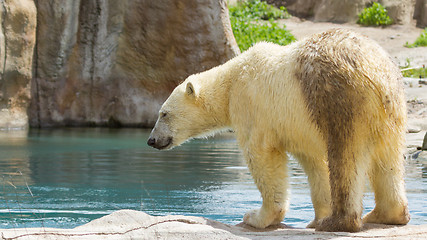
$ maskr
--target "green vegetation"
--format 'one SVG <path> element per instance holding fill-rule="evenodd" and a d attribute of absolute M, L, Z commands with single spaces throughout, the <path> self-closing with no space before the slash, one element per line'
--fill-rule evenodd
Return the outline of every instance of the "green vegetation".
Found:
<path fill-rule="evenodd" d="M 275 19 L 282 19 L 287 18 L 290 16 L 284 6 L 279 9 L 265 2 L 258 0 L 250 0 L 248 1 L 238 1 L 237 6 L 230 6 L 229 9 L 232 16 L 237 18 L 260 19 L 264 20 Z"/>
<path fill-rule="evenodd" d="M 376 2 L 374 2 L 371 7 L 367 8 L 364 9 L 358 16 L 359 18 L 357 22 L 358 23 L 365 26 L 385 26 L 389 25 L 393 23 L 392 19 L 388 16 L 387 11 L 382 5 Z"/>
<path fill-rule="evenodd" d="M 425 28 L 423 32 L 421 34 L 415 41 L 413 44 L 410 44 L 406 43 L 405 46 L 406 47 L 412 48 L 413 47 L 427 46 L 427 28 Z"/>
<path fill-rule="evenodd" d="M 424 65 L 422 68 L 414 68 L 404 69 L 403 68 L 402 73 L 404 77 L 417 78 L 426 78 L 427 76 L 427 67 L 426 69 Z"/>
<path fill-rule="evenodd" d="M 262 41 L 268 41 L 283 45 L 287 45 L 291 42 L 296 40 L 294 36 L 283 26 L 281 26 L 273 20 L 290 17 L 284 6 L 279 9 L 273 6 L 259 0 L 250 0 L 248 1 L 240 2 L 240 0 L 236 6 L 229 6 L 230 15 L 230 19 L 234 35 L 241 51 L 244 51 L 253 45 L 254 43 Z"/>
<path fill-rule="evenodd" d="M 271 20 L 267 23 L 263 23 L 246 21 L 239 19 L 231 18 L 231 22 L 235 38 L 239 47 L 242 52 L 246 50 L 251 47 L 254 43 L 258 42 L 263 41 L 273 42 L 282 45 L 286 45 L 290 43 L 295 40 L 294 36 L 284 27 L 279 26 L 278 24 Z"/>

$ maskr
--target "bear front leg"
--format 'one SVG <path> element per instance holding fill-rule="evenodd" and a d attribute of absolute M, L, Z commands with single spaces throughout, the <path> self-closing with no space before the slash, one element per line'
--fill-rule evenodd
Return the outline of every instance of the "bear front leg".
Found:
<path fill-rule="evenodd" d="M 336 150 L 336 152 L 329 150 L 328 155 L 329 176 L 331 191 L 332 215 L 320 220 L 316 227 L 316 231 L 345 232 L 357 232 L 361 230 L 362 226 L 361 214 L 363 209 L 362 205 L 364 180 L 366 171 L 365 169 L 366 163 L 361 155 L 355 153 L 350 151 L 346 152 L 342 149 Z"/>
<path fill-rule="evenodd" d="M 243 219 L 244 223 L 257 228 L 265 228 L 271 225 L 277 225 L 283 220 L 288 207 L 288 184 L 287 157 L 285 153 L 272 148 L 267 150 L 259 150 L 245 153 L 245 154 L 249 169 L 259 190 L 261 193 L 263 201 L 262 208 L 249 211 L 245 214 Z"/>

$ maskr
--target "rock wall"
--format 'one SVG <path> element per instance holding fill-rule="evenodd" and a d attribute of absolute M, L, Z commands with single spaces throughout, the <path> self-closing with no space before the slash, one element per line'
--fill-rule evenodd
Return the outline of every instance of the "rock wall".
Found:
<path fill-rule="evenodd" d="M 380 0 L 382 1 L 378 1 L 385 6 L 387 10 L 389 15 L 393 20 L 396 24 L 411 24 L 413 21 L 414 17 L 415 5 L 415 1 L 417 0 Z"/>
<path fill-rule="evenodd" d="M 335 22 L 339 23 L 352 22 L 356 22 L 359 14 L 373 0 L 265 0 L 268 2 L 280 6 L 285 6 L 291 14 L 318 22 Z M 427 27 L 427 0 L 379 0 L 378 2 L 385 6 L 391 18 L 398 24 L 411 24 L 415 21 L 419 27 Z"/>
<path fill-rule="evenodd" d="M 144 127 L 153 125 L 157 117 L 157 112 L 163 102 L 176 85 L 193 73 L 208 69 L 224 62 L 236 55 L 239 51 L 232 34 L 225 0 L 131 0 L 119 1 L 93 0 L 89 1 L 79 0 L 72 1 L 64 0 L 37 1 L 37 42 L 35 47 L 34 76 L 32 86 L 32 99 L 29 114 L 30 126 L 62 126 L 67 125 L 88 126 L 140 126 Z"/>
<path fill-rule="evenodd" d="M 427 0 L 416 0 L 415 10 L 414 17 L 415 18 L 417 22 L 417 26 L 422 27 L 427 27 Z"/>
<path fill-rule="evenodd" d="M 32 77 L 32 69 L 33 53 L 36 34 L 36 9 L 33 0 L 2 0 L 0 3 L 0 21 L 1 25 L 0 32 L 0 129 L 7 129 L 24 128 L 28 125 L 27 110 L 30 98 L 30 85 Z"/>
<path fill-rule="evenodd" d="M 267 2 L 273 3 L 277 5 L 282 5 L 286 7 L 291 14 L 300 17 L 310 19 L 317 22 L 336 22 L 340 23 L 349 22 L 354 22 L 357 20 L 357 16 L 370 0 L 302 0 L 292 0 L 288 1 L 278 0 L 267 0 Z"/>
<path fill-rule="evenodd" d="M 343 23 L 344 22 L 357 22 L 357 13 L 360 13 L 366 5 L 370 0 L 323 0 L 317 2 L 316 10 L 314 14 L 314 19 L 317 21 L 323 21 Z"/>

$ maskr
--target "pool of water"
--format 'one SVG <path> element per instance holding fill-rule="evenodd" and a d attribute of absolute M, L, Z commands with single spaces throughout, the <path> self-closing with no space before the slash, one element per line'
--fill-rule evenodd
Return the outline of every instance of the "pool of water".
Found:
<path fill-rule="evenodd" d="M 73 129 L 35 129 L 28 131 L 0 132 L 0 228 L 43 227 L 73 228 L 120 209 L 131 209 L 143 211 L 153 215 L 179 214 L 184 215 L 202 216 L 229 224 L 238 224 L 247 210 L 260 207 L 261 197 L 249 173 L 236 141 L 230 135 L 207 139 L 191 141 L 173 150 L 163 152 L 150 148 L 145 144 L 150 131 L 142 129 Z M 314 217 L 306 176 L 295 160 L 290 159 L 291 205 L 284 222 L 295 227 L 305 227 Z M 426 163 L 415 160 L 408 160 L 406 181 L 412 219 L 410 224 L 427 224 L 427 184 Z M 372 193 L 367 192 L 365 196 L 365 212 L 372 209 L 374 204 Z"/>

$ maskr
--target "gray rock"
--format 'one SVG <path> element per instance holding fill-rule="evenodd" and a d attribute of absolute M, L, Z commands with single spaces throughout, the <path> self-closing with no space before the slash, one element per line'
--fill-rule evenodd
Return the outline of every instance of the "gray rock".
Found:
<path fill-rule="evenodd" d="M 423 150 L 427 150 L 427 131 L 424 137 L 423 142 L 421 149 Z"/>
<path fill-rule="evenodd" d="M 417 26 L 422 27 L 426 27 L 427 25 L 427 0 L 416 0 L 415 10 L 414 17 L 415 18 L 417 22 Z"/>
<path fill-rule="evenodd" d="M 356 22 L 360 13 L 367 5 L 374 1 L 366 0 L 343 1 L 339 0 L 291 0 L 287 1 L 277 0 L 265 0 L 268 2 L 280 6 L 286 6 L 289 12 L 296 16 L 309 19 L 318 22 L 323 22 L 325 21 L 342 23 L 349 22 Z M 389 16 L 393 19 L 395 24 L 411 24 L 415 19 L 419 27 L 423 27 L 427 26 L 427 0 L 384 0 L 379 2 L 387 8 Z"/>
<path fill-rule="evenodd" d="M 225 0 L 183 0 L 167 0 L 147 1 L 139 0 L 117 1 L 89 1 L 47 0 L 37 2 L 37 41 L 30 113 L 30 126 L 43 126 L 85 125 L 94 126 L 138 126 L 147 127 L 153 125 L 157 117 L 157 110 L 176 85 L 185 79 L 188 75 L 208 69 L 220 64 L 235 56 L 239 51 L 232 34 Z"/>
<path fill-rule="evenodd" d="M 33 0 L 6 0 L 0 2 L 0 22 L 2 27 L 0 29 L 0 129 L 16 129 L 25 128 L 28 123 L 27 112 L 30 96 L 30 87 L 32 76 L 32 71 L 33 57 L 36 35 L 36 8 Z"/>
<path fill-rule="evenodd" d="M 132 210 L 121 210 L 101 218 L 79 227 L 72 229 L 34 228 L 10 229 L 0 229 L 1 236 L 6 239 L 70 239 L 102 239 L 107 240 L 112 239 L 116 240 L 125 239 L 204 239 L 208 240 L 215 239 L 273 239 L 305 239 L 309 240 L 314 239 L 422 239 L 427 233 L 427 225 L 413 226 L 415 225 L 398 226 L 375 224 L 365 224 L 361 232 L 356 233 L 328 232 L 317 232 L 312 229 L 296 229 L 281 225 L 264 229 L 255 229 L 243 224 L 236 226 L 229 225 L 199 217 L 185 216 L 166 216 L 156 217 L 140 212 Z"/>
<path fill-rule="evenodd" d="M 412 24 L 415 8 L 415 1 L 413 0 L 383 0 L 379 2 L 384 5 L 388 11 L 388 15 L 393 19 L 394 23 L 399 24 Z"/>

